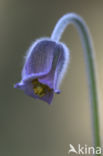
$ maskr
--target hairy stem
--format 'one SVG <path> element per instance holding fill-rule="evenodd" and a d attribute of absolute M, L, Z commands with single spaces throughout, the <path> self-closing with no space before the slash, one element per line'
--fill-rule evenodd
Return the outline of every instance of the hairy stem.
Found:
<path fill-rule="evenodd" d="M 88 82 L 90 98 L 91 108 L 92 123 L 93 135 L 93 142 L 95 147 L 100 147 L 100 138 L 99 123 L 98 106 L 97 85 L 96 87 L 96 75 L 95 60 L 93 47 L 90 33 L 86 24 L 82 18 L 78 15 L 74 13 L 69 13 L 60 18 L 60 19 L 57 23 L 52 33 L 51 38 L 52 39 L 58 41 L 59 41 L 66 27 L 70 24 L 74 24 L 74 25 L 77 29 L 78 33 L 79 33 L 82 44 L 84 51 L 84 56 L 86 64 L 87 73 L 88 77 Z M 100 154 L 96 154 L 99 156 L 100 156 Z"/>

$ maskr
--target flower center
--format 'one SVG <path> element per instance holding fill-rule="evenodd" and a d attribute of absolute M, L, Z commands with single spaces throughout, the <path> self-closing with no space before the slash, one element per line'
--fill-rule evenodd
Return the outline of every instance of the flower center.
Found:
<path fill-rule="evenodd" d="M 46 95 L 48 93 L 52 91 L 52 89 L 51 89 L 46 85 L 39 82 L 38 79 L 35 79 L 32 81 L 34 93 L 40 97 L 42 97 Z"/>

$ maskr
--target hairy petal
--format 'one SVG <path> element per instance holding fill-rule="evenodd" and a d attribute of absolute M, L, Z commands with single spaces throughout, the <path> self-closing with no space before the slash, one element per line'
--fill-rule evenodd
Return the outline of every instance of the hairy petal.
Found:
<path fill-rule="evenodd" d="M 59 90 L 59 85 L 60 87 L 61 82 L 64 77 L 67 70 L 68 65 L 70 61 L 70 57 L 69 53 L 70 55 L 69 50 L 65 44 L 61 43 L 60 52 L 61 50 L 61 55 L 60 55 L 58 63 L 56 68 L 54 80 L 54 86 L 55 90 Z"/>
<path fill-rule="evenodd" d="M 25 62 L 22 72 L 22 79 L 24 79 L 29 76 L 28 75 L 32 74 L 41 75 L 41 76 L 47 74 L 51 69 L 53 58 L 55 48 L 56 44 L 55 42 L 48 39 L 41 39 L 39 40 L 38 40 L 32 45 L 28 51 Z"/>
<path fill-rule="evenodd" d="M 67 67 L 69 60 L 69 51 L 67 47 L 65 47 L 67 46 L 63 44 L 59 42 L 58 44 L 57 42 L 57 47 L 56 45 L 54 56 L 51 70 L 48 74 L 44 76 L 39 78 L 39 80 L 40 82 L 48 85 L 49 87 L 54 89 L 54 92 L 59 93 L 60 93 L 59 88 L 59 86 L 65 73 L 67 69 Z"/>

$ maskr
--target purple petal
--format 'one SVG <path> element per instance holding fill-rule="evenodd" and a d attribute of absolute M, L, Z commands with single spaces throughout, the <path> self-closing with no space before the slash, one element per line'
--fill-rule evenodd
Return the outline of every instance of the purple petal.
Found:
<path fill-rule="evenodd" d="M 19 89 L 24 90 L 24 91 L 27 95 L 32 96 L 34 95 L 33 88 L 33 86 L 31 82 L 25 82 L 27 83 L 21 82 L 16 84 L 15 84 L 14 88 L 18 88 Z"/>
<path fill-rule="evenodd" d="M 60 55 L 58 63 L 56 68 L 54 80 L 54 88 L 55 90 L 59 90 L 59 87 L 63 78 L 64 78 L 64 76 L 67 70 L 68 65 L 70 58 L 69 54 L 69 50 L 66 46 L 65 44 L 61 43 L 61 48 L 60 52 L 61 50 L 61 55 Z"/>
<path fill-rule="evenodd" d="M 66 71 L 69 60 L 69 54 L 68 56 L 69 52 L 68 49 L 64 44 L 58 43 L 56 48 L 55 51 L 56 51 L 54 57 L 52 66 L 51 71 L 47 74 L 39 78 L 39 81 L 44 84 L 46 84 L 51 88 L 53 88 L 55 93 L 60 93 L 59 86 L 64 75 Z"/>
<path fill-rule="evenodd" d="M 37 99 L 40 99 L 48 103 L 49 104 L 51 104 L 52 101 L 54 96 L 54 92 L 51 92 L 47 94 L 41 98 L 40 97 Z"/>
<path fill-rule="evenodd" d="M 56 43 L 57 42 L 52 41 L 48 39 L 45 40 L 43 39 L 37 41 L 35 41 L 37 42 L 33 44 L 28 51 L 28 53 L 26 57 L 26 59 L 22 73 L 22 79 L 26 79 L 24 78 L 31 74 L 40 74 L 44 75 L 48 73 L 51 70 L 53 59 Z"/>

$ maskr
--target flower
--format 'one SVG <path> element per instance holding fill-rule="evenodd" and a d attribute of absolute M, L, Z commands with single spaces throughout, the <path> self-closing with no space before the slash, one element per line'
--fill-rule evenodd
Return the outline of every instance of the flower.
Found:
<path fill-rule="evenodd" d="M 13 87 L 23 90 L 28 95 L 34 98 L 43 100 L 49 104 L 51 103 L 54 95 L 54 93 L 60 93 L 59 87 L 62 79 L 67 68 L 67 66 L 69 58 L 69 52 L 67 47 L 63 43 L 57 42 L 53 40 L 46 38 L 42 38 L 33 43 L 29 49 L 25 58 L 25 61 L 24 66 L 22 70 L 22 78 L 20 82 L 14 85 L 16 86 Z"/>

